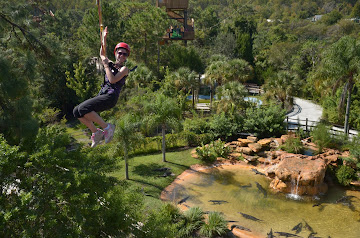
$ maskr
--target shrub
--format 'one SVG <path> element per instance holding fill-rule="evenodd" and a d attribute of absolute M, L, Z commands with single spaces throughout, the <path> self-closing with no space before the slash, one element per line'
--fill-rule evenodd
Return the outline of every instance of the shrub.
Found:
<path fill-rule="evenodd" d="M 217 212 L 210 212 L 208 218 L 207 222 L 203 224 L 203 225 L 200 230 L 200 234 L 206 237 L 210 237 L 224 236 L 227 232 L 228 231 L 227 226 L 227 222 L 221 213 Z"/>
<path fill-rule="evenodd" d="M 204 223 L 204 213 L 201 208 L 197 207 L 191 207 L 190 209 L 184 212 L 183 221 L 178 233 L 179 237 L 191 237 L 194 233 L 198 231 Z"/>
<path fill-rule="evenodd" d="M 210 143 L 210 144 L 204 146 L 203 143 L 201 147 L 197 147 L 196 150 L 196 152 L 199 158 L 202 160 L 206 162 L 213 162 L 215 161 L 217 157 L 221 157 L 226 158 L 229 154 L 231 149 L 229 147 L 225 147 L 225 143 L 219 139 L 215 141 Z"/>
<path fill-rule="evenodd" d="M 235 135 L 240 131 L 242 130 L 241 125 L 240 123 L 237 123 L 236 117 L 227 115 L 224 112 L 218 115 L 214 115 L 210 122 L 209 121 L 211 133 L 214 135 L 215 138 L 220 138 L 226 140 L 231 137 Z"/>
<path fill-rule="evenodd" d="M 318 152 L 321 153 L 324 148 L 329 146 L 331 144 L 332 140 L 332 139 L 329 132 L 329 127 L 323 124 L 318 124 L 311 133 L 310 133 L 313 138 L 313 142 L 318 146 Z"/>
<path fill-rule="evenodd" d="M 355 178 L 355 170 L 348 166 L 342 165 L 337 169 L 336 173 L 336 177 L 339 183 L 345 186 L 348 186 L 352 180 L 353 179 Z"/>
<path fill-rule="evenodd" d="M 199 134 L 197 134 L 193 132 L 188 131 L 184 131 L 183 133 L 182 131 L 182 136 L 187 143 L 188 146 L 198 146 L 202 144 L 206 144 L 212 141 L 213 139 L 213 135 L 209 133 Z"/>
<path fill-rule="evenodd" d="M 184 130 L 186 131 L 193 132 L 197 134 L 199 134 L 208 133 L 210 129 L 209 125 L 208 120 L 207 118 L 195 117 L 191 119 L 189 119 L 187 118 L 184 122 Z"/>
<path fill-rule="evenodd" d="M 208 145 L 202 145 L 201 147 L 197 147 L 196 150 L 196 152 L 199 158 L 204 161 L 206 162 L 210 162 L 210 163 L 215 161 L 217 157 L 216 156 L 214 153 L 212 147 Z"/>
<path fill-rule="evenodd" d="M 246 119 L 244 122 L 244 129 L 248 132 L 254 133 L 257 136 L 261 138 L 268 137 L 278 136 L 283 134 L 284 130 L 285 110 L 281 109 L 280 107 L 275 105 L 263 107 L 254 107 L 246 109 Z"/>
<path fill-rule="evenodd" d="M 284 150 L 289 153 L 293 153 L 298 154 L 303 152 L 304 148 L 304 147 L 299 137 L 289 137 L 286 141 L 280 148 Z"/>
<path fill-rule="evenodd" d="M 216 157 L 218 157 L 227 158 L 227 157 L 229 154 L 231 149 L 229 148 L 231 147 L 225 147 L 225 142 L 222 142 L 221 139 L 219 139 L 211 143 L 211 145 L 213 148 L 214 153 Z"/>

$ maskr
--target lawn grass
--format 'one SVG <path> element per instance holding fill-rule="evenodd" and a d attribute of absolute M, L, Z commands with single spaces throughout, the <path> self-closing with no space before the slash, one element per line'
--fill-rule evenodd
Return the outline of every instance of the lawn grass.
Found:
<path fill-rule="evenodd" d="M 158 153 L 154 154 L 134 157 L 129 160 L 129 181 L 128 179 L 129 190 L 141 190 L 148 196 L 145 196 L 145 205 L 154 208 L 159 207 L 162 203 L 160 199 L 160 195 L 163 190 L 174 181 L 177 176 L 194 164 L 202 164 L 200 160 L 191 157 L 191 152 L 194 148 L 190 148 L 166 153 L 166 158 L 167 162 L 162 162 L 162 154 Z M 125 180 L 125 166 L 123 160 L 119 162 L 120 169 L 109 174 L 109 175 L 117 178 L 121 180 Z M 159 177 L 165 172 L 154 171 L 155 169 L 169 167 L 174 175 L 166 177 Z"/>

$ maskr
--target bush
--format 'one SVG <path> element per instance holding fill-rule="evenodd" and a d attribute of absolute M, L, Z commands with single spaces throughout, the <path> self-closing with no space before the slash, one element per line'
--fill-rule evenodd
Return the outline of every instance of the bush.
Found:
<path fill-rule="evenodd" d="M 193 132 L 197 134 L 199 134 L 208 133 L 210 129 L 209 125 L 208 120 L 207 118 L 193 117 L 195 118 L 189 119 L 187 118 L 184 122 L 184 130 L 186 131 Z"/>
<path fill-rule="evenodd" d="M 210 122 L 209 121 L 211 133 L 214 135 L 214 138 L 220 138 L 224 140 L 226 140 L 231 137 L 237 134 L 242 130 L 241 123 L 237 122 L 242 119 L 237 117 L 228 115 L 223 112 L 219 115 L 214 115 Z"/>
<path fill-rule="evenodd" d="M 248 108 L 246 111 L 246 118 L 244 122 L 244 128 L 247 132 L 254 133 L 258 137 L 262 138 L 269 137 L 274 137 L 279 136 L 283 134 L 285 130 L 284 126 L 285 114 L 285 110 L 281 109 L 280 107 L 275 105 L 270 105 L 272 106 L 260 107 L 261 108 L 256 107 Z"/>
<path fill-rule="evenodd" d="M 190 209 L 184 212 L 183 221 L 181 225 L 178 233 L 179 237 L 190 237 L 199 230 L 204 223 L 204 213 L 201 208 L 197 207 L 191 207 Z"/>
<path fill-rule="evenodd" d="M 184 131 L 183 133 L 182 131 L 182 136 L 187 143 L 188 146 L 198 146 L 202 144 L 206 144 L 212 141 L 213 139 L 213 135 L 209 133 L 199 134 L 197 134 L 193 132 L 188 131 Z"/>
<path fill-rule="evenodd" d="M 231 151 L 230 147 L 225 147 L 225 142 L 222 142 L 221 139 L 219 139 L 211 143 L 211 145 L 213 148 L 214 153 L 216 157 L 218 157 L 227 158 L 227 157 Z"/>
<path fill-rule="evenodd" d="M 318 124 L 312 132 L 310 133 L 313 138 L 313 142 L 318 146 L 318 153 L 321 153 L 322 151 L 325 147 L 329 147 L 332 141 L 332 139 L 329 132 L 330 128 L 327 126 L 323 124 Z"/>
<path fill-rule="evenodd" d="M 350 183 L 355 177 L 355 170 L 348 166 L 342 165 L 337 169 L 336 173 L 336 177 L 339 183 L 345 186 L 348 186 Z"/>
<path fill-rule="evenodd" d="M 223 236 L 227 233 L 228 229 L 227 226 L 227 222 L 221 213 L 217 212 L 210 212 L 208 218 L 207 223 L 203 224 L 203 225 L 200 230 L 200 234 L 206 237 L 214 237 Z"/>
<path fill-rule="evenodd" d="M 299 154 L 303 152 L 304 151 L 304 147 L 299 137 L 289 137 L 284 144 L 280 147 L 281 149 L 287 151 L 285 152 Z"/>
<path fill-rule="evenodd" d="M 196 152 L 198 156 L 198 158 L 206 162 L 210 162 L 210 163 L 215 161 L 217 157 L 216 156 L 214 153 L 212 147 L 208 145 L 202 145 L 201 147 L 197 147 L 196 150 Z"/>
<path fill-rule="evenodd" d="M 196 148 L 196 152 L 199 158 L 204 161 L 207 162 L 214 162 L 218 156 L 219 157 L 227 158 L 230 152 L 230 148 L 228 147 L 223 146 L 226 144 L 219 139 L 207 145 L 202 145 L 202 147 L 198 147 Z"/>

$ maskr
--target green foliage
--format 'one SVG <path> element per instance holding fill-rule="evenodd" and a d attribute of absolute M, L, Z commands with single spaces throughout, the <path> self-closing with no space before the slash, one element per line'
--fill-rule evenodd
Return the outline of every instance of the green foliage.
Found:
<path fill-rule="evenodd" d="M 202 146 L 196 148 L 196 153 L 198 156 L 198 158 L 207 163 L 211 163 L 215 161 L 217 157 L 216 156 L 214 153 L 213 148 L 209 145 L 203 145 L 202 143 Z"/>
<path fill-rule="evenodd" d="M 304 148 L 304 146 L 301 141 L 299 137 L 296 137 L 290 136 L 286 141 L 280 148 L 283 150 L 284 150 L 289 153 L 301 154 L 303 152 Z"/>
<path fill-rule="evenodd" d="M 220 140 L 222 139 L 219 139 L 211 143 L 212 148 L 213 146 L 214 153 L 216 156 L 217 157 L 227 158 L 227 157 L 231 151 L 230 147 L 226 147 L 225 144 L 226 143 Z"/>
<path fill-rule="evenodd" d="M 186 47 L 176 44 L 175 44 L 168 46 L 163 48 L 162 46 L 161 50 L 165 51 L 162 57 L 162 62 L 166 62 L 166 66 L 172 71 L 174 71 L 182 67 L 188 68 L 192 71 L 193 71 L 199 74 L 203 72 L 205 68 L 204 62 L 198 52 L 192 47 Z"/>
<path fill-rule="evenodd" d="M 232 115 L 241 111 L 245 109 L 248 104 L 243 98 L 247 95 L 247 91 L 243 85 L 239 82 L 235 81 L 232 81 L 216 88 L 217 95 L 220 100 L 216 103 L 217 113 L 224 112 L 231 115 Z"/>
<path fill-rule="evenodd" d="M 200 230 L 200 234 L 204 235 L 206 237 L 210 237 L 210 238 L 214 237 L 223 236 L 227 233 L 228 229 L 227 228 L 227 222 L 223 215 L 221 213 L 217 212 L 210 212 L 206 223 L 202 226 Z"/>
<path fill-rule="evenodd" d="M 318 148 L 318 153 L 320 153 L 322 152 L 324 148 L 329 147 L 332 141 L 332 140 L 331 136 L 329 132 L 330 128 L 327 126 L 323 124 L 318 124 L 310 133 L 311 136 L 313 137 L 312 140 L 317 146 Z"/>
<path fill-rule="evenodd" d="M 332 25 L 338 22 L 342 17 L 341 13 L 337 10 L 334 10 L 329 13 L 323 16 L 320 21 L 321 22 L 325 23 L 327 25 Z"/>
<path fill-rule="evenodd" d="M 336 171 L 336 177 L 339 183 L 345 186 L 348 186 L 350 183 L 355 177 L 355 171 L 354 169 L 350 167 L 345 165 L 341 165 Z"/>
<path fill-rule="evenodd" d="M 186 118 L 183 124 L 184 124 L 184 130 L 186 131 L 193 132 L 197 134 L 200 134 L 208 132 L 210 128 L 208 122 L 208 118 L 204 117 L 196 116 L 195 115 L 192 119 Z"/>
<path fill-rule="evenodd" d="M 261 138 L 270 137 L 274 137 L 283 134 L 284 130 L 285 111 L 280 108 L 279 106 L 275 105 L 266 105 L 268 106 L 254 107 L 248 108 L 246 111 L 246 118 L 244 121 L 244 130 L 248 132 L 253 133 L 257 136 Z"/>
<path fill-rule="evenodd" d="M 214 136 L 216 138 L 220 138 L 224 140 L 226 140 L 237 134 L 242 131 L 242 123 L 243 119 L 242 115 L 228 115 L 223 112 L 220 114 L 215 114 L 211 119 L 209 123 L 211 132 Z"/>
<path fill-rule="evenodd" d="M 69 71 L 65 71 L 66 77 L 66 82 L 67 80 L 66 86 L 71 89 L 75 91 L 76 94 L 81 102 L 86 100 L 94 95 L 94 92 L 97 87 L 95 86 L 98 84 L 97 79 L 95 76 L 95 74 L 94 70 L 90 71 L 91 72 L 86 73 L 86 69 L 88 71 L 81 62 L 78 62 L 78 64 L 73 64 L 74 68 L 74 73 L 73 77 Z M 94 68 L 95 68 L 94 65 L 90 65 Z"/>
<path fill-rule="evenodd" d="M 227 158 L 230 152 L 230 148 L 225 146 L 225 142 L 223 142 L 219 139 L 215 141 L 214 141 L 209 144 L 206 145 L 202 144 L 202 146 L 196 148 L 196 152 L 199 158 L 200 159 L 206 162 L 214 162 L 218 157 Z"/>
<path fill-rule="evenodd" d="M 194 235 L 204 224 L 204 213 L 201 208 L 197 207 L 192 207 L 185 211 L 184 213 L 182 223 L 180 224 L 179 231 L 178 233 L 179 237 L 190 237 Z"/>
<path fill-rule="evenodd" d="M 190 131 L 183 131 L 182 133 L 182 137 L 184 138 L 187 143 L 188 146 L 198 146 L 202 144 L 206 144 L 211 142 L 214 139 L 213 134 L 209 133 L 204 133 L 198 134 L 194 132 Z"/>
<path fill-rule="evenodd" d="M 0 216 L 0 236 L 5 237 L 37 237 L 60 236 L 64 234 L 74 237 L 84 236 L 97 237 L 101 234 L 112 236 L 122 236 L 131 234 L 136 234 L 138 229 L 132 225 L 141 218 L 138 208 L 141 207 L 141 198 L 138 194 L 125 192 L 127 187 L 123 185 L 115 186 L 115 180 L 105 175 L 105 172 L 109 172 L 109 168 L 114 168 L 114 161 L 99 152 L 94 158 L 88 149 L 80 150 L 75 150 L 68 152 L 66 148 L 69 144 L 70 138 L 60 126 L 54 126 L 41 129 L 35 140 L 34 146 L 27 153 L 19 151 L 19 147 L 8 145 L 2 136 L 0 143 L 0 150 L 2 155 L 0 159 L 0 175 L 2 190 L 0 201 L 2 212 Z"/>
<path fill-rule="evenodd" d="M 147 216 L 147 220 L 146 224 L 142 227 L 143 233 L 141 237 L 148 237 L 161 238 L 166 237 L 173 238 L 177 237 L 177 224 L 179 221 L 181 215 L 178 209 L 174 206 L 170 204 L 165 204 L 158 210 L 152 210 Z"/>

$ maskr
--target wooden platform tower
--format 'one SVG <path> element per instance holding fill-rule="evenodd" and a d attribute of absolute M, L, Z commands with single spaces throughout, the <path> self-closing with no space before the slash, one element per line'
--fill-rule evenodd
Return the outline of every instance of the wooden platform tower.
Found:
<path fill-rule="evenodd" d="M 187 40 L 194 40 L 195 36 L 194 27 L 194 19 L 188 20 L 187 12 L 188 6 L 188 0 L 156 0 L 157 7 L 165 7 L 168 15 L 170 19 L 176 19 L 179 24 L 174 26 L 170 26 L 166 31 L 167 32 L 165 36 L 163 36 L 163 40 L 167 41 L 170 40 L 183 40 L 186 44 Z"/>

